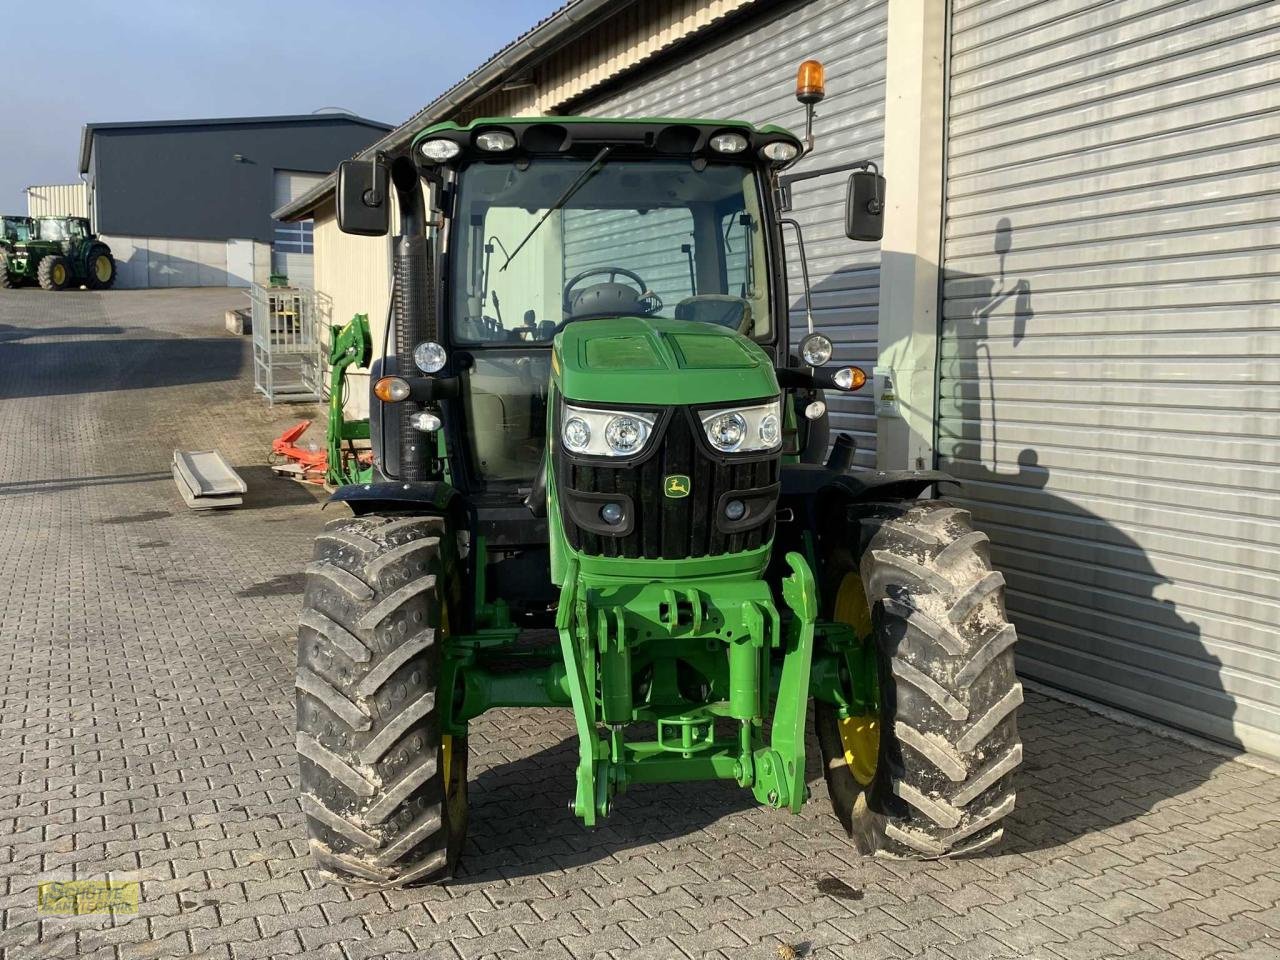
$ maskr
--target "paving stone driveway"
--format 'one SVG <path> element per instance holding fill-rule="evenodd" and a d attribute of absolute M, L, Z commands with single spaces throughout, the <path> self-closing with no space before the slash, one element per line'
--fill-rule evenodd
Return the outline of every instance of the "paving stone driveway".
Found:
<path fill-rule="evenodd" d="M 1280 957 L 1280 778 L 1031 692 L 1022 719 L 1027 758 L 1016 811 L 999 852 L 960 862 L 919 864 L 859 859 L 834 828 L 820 776 L 801 817 L 764 812 L 730 786 L 637 789 L 593 832 L 580 827 L 566 809 L 576 748 L 567 714 L 514 710 L 473 725 L 472 828 L 461 876 L 449 886 L 390 893 L 350 891 L 322 879 L 306 861 L 293 746 L 293 628 L 310 538 L 323 522 L 311 491 L 270 477 L 263 457 L 272 436 L 306 411 L 268 407 L 253 397 L 247 343 L 220 332 L 221 310 L 242 300 L 226 290 L 47 294 L 26 290 L 0 295 L 0 954 L 8 957 L 525 957 L 775 958 L 784 944 L 811 958 Z M 212 515 L 187 511 L 168 474 L 172 448 L 220 448 L 252 487 L 243 509 Z M 37 882 L 109 875 L 142 880 L 137 916 L 57 918 L 37 914 Z"/>

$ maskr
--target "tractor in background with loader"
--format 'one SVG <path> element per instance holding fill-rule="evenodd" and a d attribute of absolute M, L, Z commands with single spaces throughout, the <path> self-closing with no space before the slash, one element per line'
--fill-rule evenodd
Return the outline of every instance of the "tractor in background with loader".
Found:
<path fill-rule="evenodd" d="M 393 348 L 372 375 L 374 478 L 333 494 L 354 515 L 330 522 L 315 544 L 298 634 L 297 743 L 311 852 L 322 867 L 344 880 L 390 886 L 447 878 L 458 861 L 467 825 L 468 724 L 493 707 L 568 708 L 578 729 L 578 760 L 567 798 L 587 826 L 610 814 L 622 793 L 654 783 L 731 780 L 777 811 L 798 811 L 809 795 L 804 766 L 810 702 L 834 815 L 862 851 L 928 858 L 976 851 L 997 842 L 1014 801 L 1013 774 L 1022 756 L 1015 718 L 1021 699 L 1000 577 L 966 511 L 929 495 L 950 479 L 940 472 L 853 470 L 851 438 L 829 442 L 826 397 L 863 387 L 862 370 L 832 364 L 833 342 L 811 327 L 791 346 L 784 251 L 784 171 L 812 149 L 812 107 L 823 95 L 821 64 L 805 62 L 796 93 L 808 109 L 809 136 L 738 121 L 556 117 L 499 118 L 433 125 L 416 135 L 408 155 L 345 162 L 338 171 L 338 225 L 349 234 L 385 236 L 395 191 L 401 216 L 394 244 Z M 852 240 L 880 239 L 886 183 L 869 162 L 850 164 L 846 233 Z M 541 631 L 556 638 L 549 647 L 526 642 Z"/>
<path fill-rule="evenodd" d="M 35 281 L 45 290 L 55 291 L 84 286 L 91 290 L 109 289 L 116 280 L 116 265 L 109 247 L 93 232 L 88 219 L 79 217 L 42 217 L 34 220 L 34 231 L 26 230 L 26 239 L 17 239 L 0 250 L 0 288 L 10 288 Z"/>

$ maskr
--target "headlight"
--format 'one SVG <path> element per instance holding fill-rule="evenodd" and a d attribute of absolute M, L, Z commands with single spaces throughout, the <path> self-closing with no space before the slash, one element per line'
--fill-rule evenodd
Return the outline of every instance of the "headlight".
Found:
<path fill-rule="evenodd" d="M 830 360 L 833 352 L 833 345 L 831 341 L 826 335 L 815 332 L 807 335 L 801 342 L 799 346 L 799 352 L 805 363 L 812 367 L 822 366 Z"/>
<path fill-rule="evenodd" d="M 760 153 L 766 158 L 775 162 L 788 162 L 794 159 L 798 154 L 798 148 L 793 144 L 783 141 L 775 141 L 762 146 Z"/>
<path fill-rule="evenodd" d="M 561 422 L 561 439 L 565 447 L 572 452 L 589 456 L 614 457 L 629 457 L 643 452 L 656 422 L 656 413 L 586 409 L 564 404 Z"/>
<path fill-rule="evenodd" d="M 749 407 L 725 409 L 703 412 L 700 417 L 708 441 L 714 449 L 724 453 L 768 451 L 777 448 L 781 442 L 781 412 L 780 401 L 776 401 Z"/>
<path fill-rule="evenodd" d="M 416 346 L 413 353 L 415 365 L 424 373 L 433 374 L 439 372 L 445 365 L 447 361 L 447 354 L 444 348 L 438 343 L 431 341 L 424 341 Z"/>
<path fill-rule="evenodd" d="M 424 141 L 419 148 L 421 155 L 430 162 L 444 162 L 457 156 L 460 152 L 460 146 L 454 141 L 442 139 Z"/>
<path fill-rule="evenodd" d="M 716 151 L 722 153 L 738 153 L 746 150 L 748 143 L 745 137 L 738 133 L 732 132 L 723 132 L 710 138 L 710 146 Z"/>
<path fill-rule="evenodd" d="M 517 143 L 513 134 L 504 130 L 491 130 L 478 134 L 476 138 L 476 145 L 483 150 L 493 152 L 501 152 L 513 149 Z"/>

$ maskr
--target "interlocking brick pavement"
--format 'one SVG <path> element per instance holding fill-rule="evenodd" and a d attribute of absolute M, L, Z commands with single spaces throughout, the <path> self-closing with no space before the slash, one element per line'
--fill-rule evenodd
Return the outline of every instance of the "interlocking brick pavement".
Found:
<path fill-rule="evenodd" d="M 1277 957 L 1280 950 L 1280 780 L 1273 774 L 1031 692 L 1022 719 L 1027 759 L 1005 844 L 996 853 L 947 864 L 860 860 L 836 829 L 815 769 L 812 802 L 796 817 L 763 811 L 728 785 L 638 788 L 593 832 L 579 826 L 566 810 L 576 750 L 568 714 L 507 710 L 473 724 L 471 833 L 461 875 L 448 886 L 387 893 L 345 889 L 321 878 L 306 861 L 293 746 L 293 626 L 310 539 L 323 522 L 314 492 L 271 477 L 264 465 L 270 438 L 306 412 L 253 398 L 247 343 L 221 332 L 221 311 L 241 299 L 227 290 L 48 294 L 27 290 L 0 294 L 0 952 L 13 958 L 313 957 L 318 958 L 767 958 L 784 942 L 815 958 Z M 251 488 L 243 509 L 212 515 L 187 510 L 168 473 L 173 448 L 220 448 L 244 474 Z M 37 914 L 39 881 L 109 875 L 141 879 L 139 914 L 69 919 Z M 842 898 L 818 889 L 831 876 L 849 885 Z"/>

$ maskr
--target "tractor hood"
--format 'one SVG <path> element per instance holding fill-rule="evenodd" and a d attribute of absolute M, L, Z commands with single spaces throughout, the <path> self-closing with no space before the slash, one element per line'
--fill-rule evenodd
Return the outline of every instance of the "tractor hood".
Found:
<path fill-rule="evenodd" d="M 731 330 L 711 324 L 653 318 L 622 317 L 571 322 L 556 338 L 552 365 L 564 398 L 589 403 L 650 405 L 705 405 L 774 397 L 780 392 L 771 360 L 757 344 Z"/>

